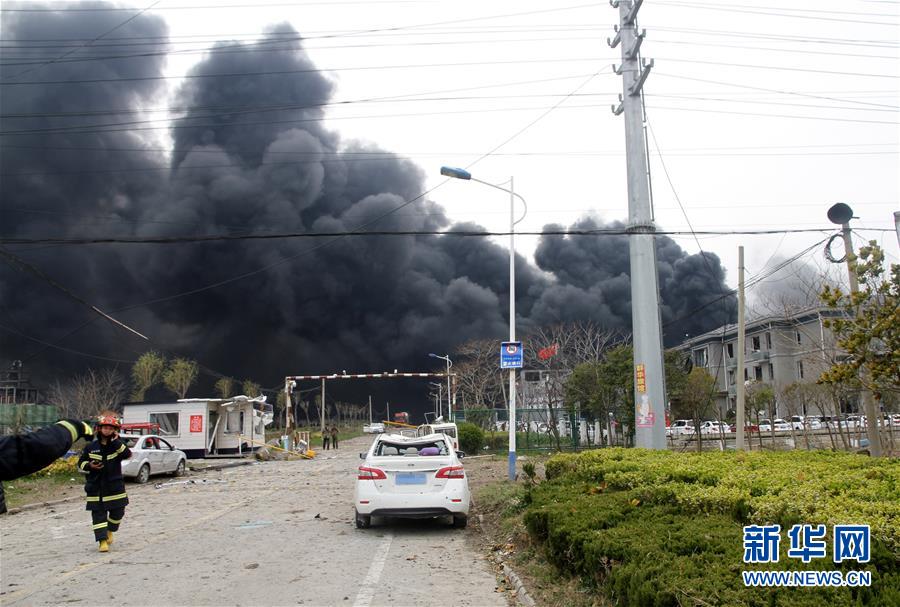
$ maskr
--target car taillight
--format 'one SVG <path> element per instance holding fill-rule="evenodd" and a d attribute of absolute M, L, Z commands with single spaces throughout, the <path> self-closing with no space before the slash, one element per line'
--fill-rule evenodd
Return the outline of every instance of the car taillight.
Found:
<path fill-rule="evenodd" d="M 387 478 L 385 473 L 380 469 L 361 466 L 358 469 L 358 480 L 383 480 Z"/>
<path fill-rule="evenodd" d="M 439 469 L 436 474 L 436 478 L 457 479 L 461 479 L 465 478 L 465 475 L 463 466 L 452 466 Z"/>

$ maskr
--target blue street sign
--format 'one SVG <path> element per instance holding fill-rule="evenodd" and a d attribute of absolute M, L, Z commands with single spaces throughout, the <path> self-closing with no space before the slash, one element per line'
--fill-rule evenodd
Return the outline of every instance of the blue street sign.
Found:
<path fill-rule="evenodd" d="M 500 354 L 500 369 L 518 369 L 523 367 L 523 350 L 521 342 L 502 342 Z"/>

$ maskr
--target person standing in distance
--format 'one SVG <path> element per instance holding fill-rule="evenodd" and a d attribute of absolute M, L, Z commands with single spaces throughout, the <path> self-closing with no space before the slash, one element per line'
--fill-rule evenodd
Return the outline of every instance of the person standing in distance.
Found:
<path fill-rule="evenodd" d="M 118 531 L 128 501 L 121 469 L 121 460 L 131 458 L 131 452 L 127 445 L 117 436 L 121 424 L 115 412 L 105 411 L 98 416 L 96 423 L 95 440 L 84 448 L 78 463 L 78 469 L 88 474 L 85 482 L 86 502 L 86 510 L 91 512 L 94 535 L 100 552 L 108 552 L 109 546 L 113 541 L 114 532 Z"/>

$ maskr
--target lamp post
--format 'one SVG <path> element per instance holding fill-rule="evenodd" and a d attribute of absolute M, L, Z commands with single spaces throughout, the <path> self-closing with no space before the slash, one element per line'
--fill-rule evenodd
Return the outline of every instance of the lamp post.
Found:
<path fill-rule="evenodd" d="M 448 408 L 448 420 L 452 422 L 453 418 L 451 395 L 450 376 L 450 369 L 452 366 L 452 362 L 448 355 L 440 356 L 430 352 L 428 356 L 446 361 L 447 365 L 447 386 Z"/>
<path fill-rule="evenodd" d="M 527 213 L 527 203 L 522 197 L 514 192 L 513 177 L 510 177 L 508 189 L 504 187 L 474 178 L 471 173 L 463 169 L 444 166 L 440 171 L 442 175 L 453 178 L 473 181 L 509 193 L 510 197 L 510 249 L 509 270 L 510 278 L 509 301 L 509 341 L 515 342 L 515 246 L 514 233 L 515 225 L 523 219 Z M 516 390 L 515 369 L 510 368 L 509 373 L 509 439 L 508 476 L 510 480 L 515 480 L 516 460 Z M 514 216 L 515 198 L 519 199 L 525 208 L 522 216 L 517 221 Z"/>

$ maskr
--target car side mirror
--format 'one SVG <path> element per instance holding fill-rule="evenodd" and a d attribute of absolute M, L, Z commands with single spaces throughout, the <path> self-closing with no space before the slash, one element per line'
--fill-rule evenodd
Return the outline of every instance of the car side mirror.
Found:
<path fill-rule="evenodd" d="M 461 459 L 465 457 L 465 452 L 461 451 L 457 451 L 456 454 L 459 459 Z"/>
<path fill-rule="evenodd" d="M 367 455 L 365 452 L 361 452 L 360 454 L 359 452 L 359 456 L 361 460 L 365 460 Z"/>
<path fill-rule="evenodd" d="M 174 451 L 174 446 L 170 445 L 169 444 L 169 449 L 170 451 Z"/>

